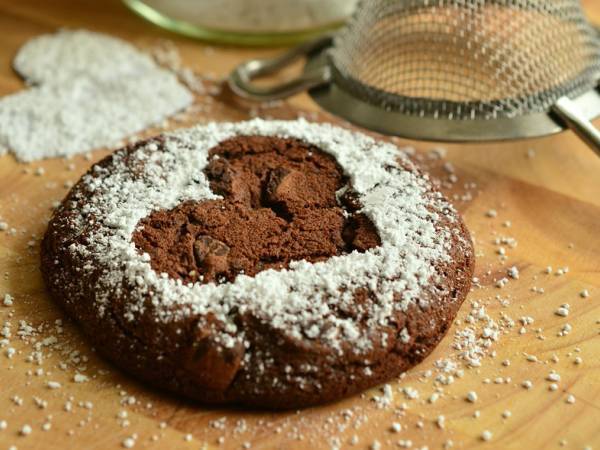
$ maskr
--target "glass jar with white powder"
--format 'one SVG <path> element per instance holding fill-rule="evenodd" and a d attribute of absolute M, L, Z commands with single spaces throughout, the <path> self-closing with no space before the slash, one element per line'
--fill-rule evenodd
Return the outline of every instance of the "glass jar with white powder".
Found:
<path fill-rule="evenodd" d="M 222 43 L 249 45 L 282 45 L 294 43 L 308 38 L 341 25 L 353 11 L 357 0 L 123 0 L 128 6 L 151 22 L 163 27 L 189 36 Z"/>

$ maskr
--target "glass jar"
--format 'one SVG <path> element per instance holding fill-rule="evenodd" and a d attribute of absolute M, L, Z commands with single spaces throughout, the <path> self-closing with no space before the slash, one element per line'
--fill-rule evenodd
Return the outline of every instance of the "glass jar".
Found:
<path fill-rule="evenodd" d="M 189 36 L 216 42 L 243 45 L 285 45 L 301 41 L 341 25 L 351 14 L 358 0 L 123 0 L 129 7 L 148 20 L 167 29 Z"/>

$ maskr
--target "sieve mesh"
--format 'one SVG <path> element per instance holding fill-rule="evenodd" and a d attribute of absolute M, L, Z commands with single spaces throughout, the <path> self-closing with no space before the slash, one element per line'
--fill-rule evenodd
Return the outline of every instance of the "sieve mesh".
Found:
<path fill-rule="evenodd" d="M 363 0 L 345 29 L 338 33 L 329 54 L 333 75 L 337 84 L 364 100 L 382 107 L 412 115 L 453 119 L 508 117 L 547 111 L 562 95 L 576 96 L 597 86 L 600 76 L 600 41 L 596 32 L 586 20 L 578 0 Z"/>

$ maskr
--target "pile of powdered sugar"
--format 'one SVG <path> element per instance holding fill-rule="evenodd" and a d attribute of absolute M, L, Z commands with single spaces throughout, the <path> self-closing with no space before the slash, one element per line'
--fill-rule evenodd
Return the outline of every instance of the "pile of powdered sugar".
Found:
<path fill-rule="evenodd" d="M 160 146 L 152 142 L 137 150 L 124 161 L 125 153 L 117 151 L 108 167 L 98 168 L 82 179 L 86 205 L 83 209 L 68 205 L 71 232 L 77 234 L 87 228 L 92 230 L 85 244 L 73 244 L 68 248 L 76 259 L 92 257 L 103 270 L 94 290 L 100 315 L 109 307 L 111 296 L 125 286 L 133 291 L 133 300 L 128 302 L 125 319 L 134 321 L 150 301 L 157 312 L 157 320 L 168 322 L 190 315 L 211 313 L 227 325 L 219 340 L 224 346 L 232 346 L 243 335 L 231 318 L 231 311 L 248 312 L 259 317 L 280 331 L 296 338 L 321 339 L 336 348 L 343 342 L 352 342 L 354 351 L 368 350 L 371 338 L 398 309 L 403 310 L 423 297 L 424 292 L 438 276 L 435 265 L 449 259 L 447 250 L 451 241 L 450 231 L 438 225 L 441 214 L 454 221 L 453 209 L 440 194 L 431 191 L 428 180 L 399 164 L 400 152 L 396 146 L 325 124 L 310 124 L 302 120 L 286 122 L 255 120 L 241 123 L 209 124 L 167 135 L 165 144 Z M 315 145 L 335 157 L 349 179 L 363 206 L 360 211 L 368 216 L 376 227 L 382 244 L 363 253 L 354 252 L 315 263 L 295 261 L 285 271 L 265 270 L 253 277 L 239 275 L 233 283 L 186 284 L 154 271 L 149 262 L 149 255 L 138 253 L 131 238 L 139 221 L 155 210 L 172 208 L 186 200 L 219 199 L 211 190 L 203 171 L 208 162 L 208 151 L 220 142 L 237 135 L 268 135 L 297 138 Z M 360 288 L 372 290 L 376 298 L 369 307 L 366 327 L 358 326 L 361 318 L 345 317 L 336 312 L 339 305 L 352 304 L 355 290 Z M 82 267 L 82 283 L 86 279 L 85 272 L 97 270 L 89 264 Z M 393 297 L 395 293 L 402 293 L 402 300 Z"/>
<path fill-rule="evenodd" d="M 0 153 L 11 150 L 20 161 L 29 161 L 50 157 L 69 155 L 118 144 L 124 138 L 160 121 L 193 103 L 192 94 L 179 82 L 174 74 L 158 66 L 151 58 L 124 41 L 101 34 L 82 30 L 75 31 L 63 30 L 54 34 L 37 37 L 23 46 L 15 58 L 14 67 L 32 87 L 26 90 L 0 99 Z"/>

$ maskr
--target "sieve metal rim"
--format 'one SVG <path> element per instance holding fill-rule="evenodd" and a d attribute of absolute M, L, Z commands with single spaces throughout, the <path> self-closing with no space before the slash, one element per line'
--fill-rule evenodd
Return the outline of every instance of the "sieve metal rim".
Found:
<path fill-rule="evenodd" d="M 328 35 L 301 45 L 278 57 L 267 60 L 251 60 L 241 64 L 233 70 L 228 79 L 228 84 L 234 92 L 242 97 L 262 101 L 268 101 L 284 98 L 307 90 L 311 98 L 324 109 L 357 125 L 386 134 L 395 135 L 417 140 L 449 142 L 501 141 L 539 137 L 558 133 L 572 127 L 565 119 L 564 112 L 559 116 L 551 111 L 547 111 L 521 115 L 511 118 L 504 117 L 485 119 L 456 119 L 423 117 L 391 110 L 389 111 L 353 95 L 339 85 L 340 76 L 332 75 L 332 66 L 327 53 L 333 42 L 332 36 Z M 252 79 L 278 70 L 305 55 L 307 59 L 302 75 L 288 82 L 270 87 L 257 86 L 252 83 Z M 589 121 L 600 116 L 600 94 L 597 89 L 592 89 L 572 99 L 575 105 L 582 113 L 582 118 Z"/>
<path fill-rule="evenodd" d="M 318 53 L 309 54 L 304 69 L 304 75 L 314 74 L 326 70 L 331 73 L 329 82 L 312 88 L 308 90 L 310 97 L 325 110 L 357 125 L 385 134 L 400 136 L 410 139 L 443 142 L 501 141 L 532 138 L 556 134 L 569 128 L 562 119 L 548 111 L 550 104 L 546 111 L 519 115 L 514 117 L 466 118 L 427 117 L 404 112 L 392 108 L 386 109 L 349 92 L 344 86 L 343 77 L 331 62 L 326 48 L 322 48 Z M 581 92 L 583 85 L 578 91 L 574 88 L 575 96 L 571 98 L 587 120 L 592 120 L 600 116 L 600 92 L 598 88 Z"/>

